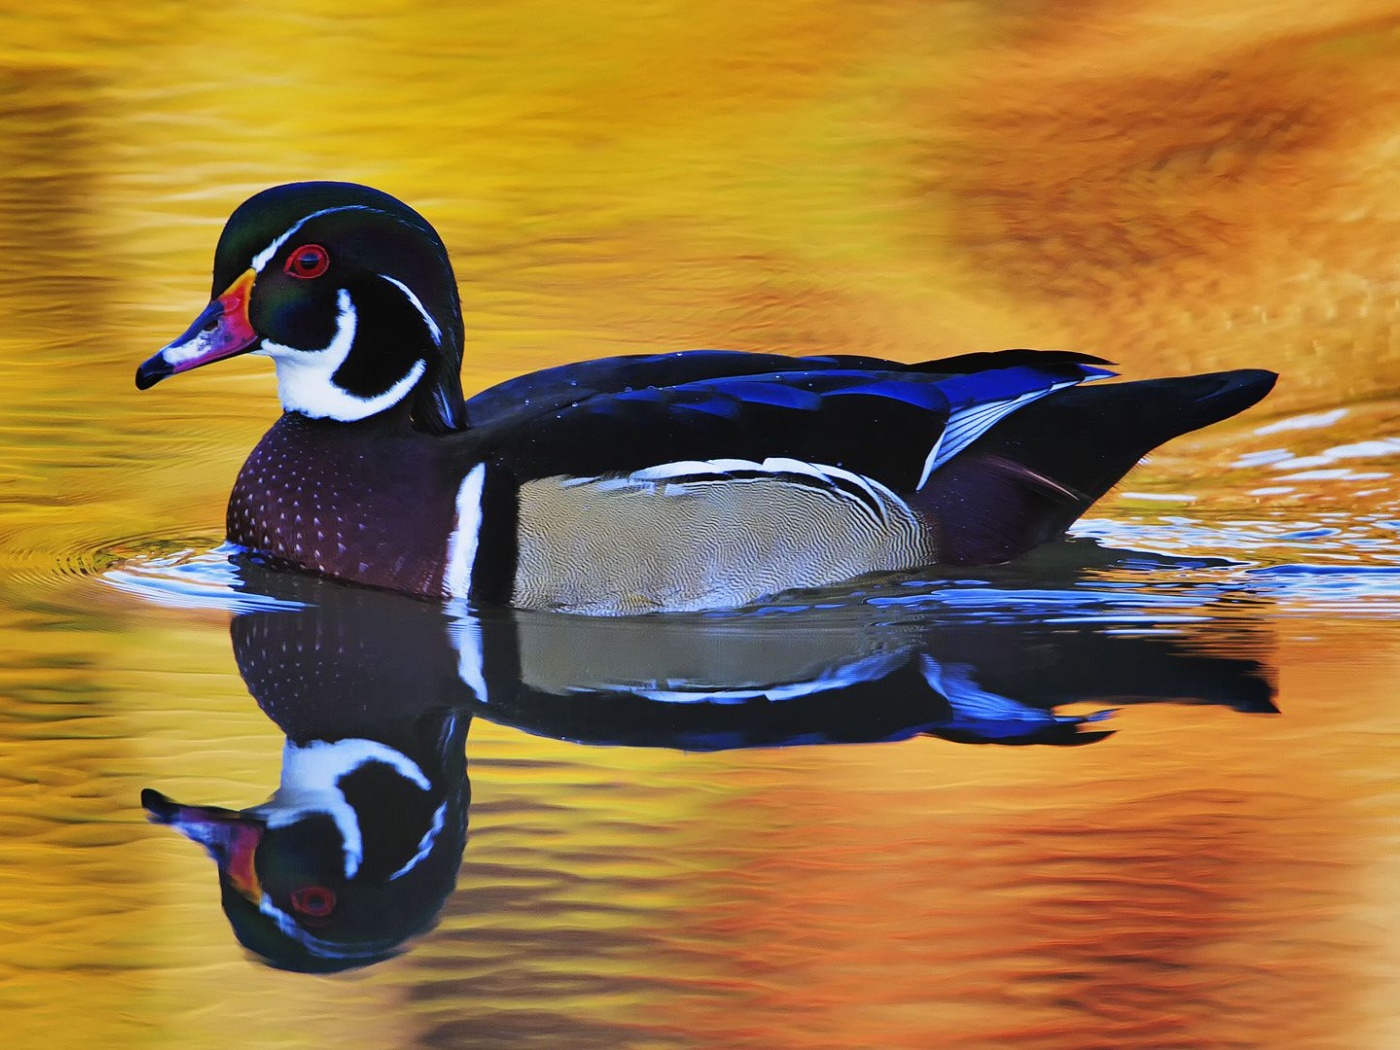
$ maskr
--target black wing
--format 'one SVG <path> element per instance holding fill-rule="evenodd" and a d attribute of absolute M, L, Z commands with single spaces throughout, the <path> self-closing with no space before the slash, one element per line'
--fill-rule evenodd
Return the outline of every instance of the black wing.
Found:
<path fill-rule="evenodd" d="M 593 477 L 674 463 L 701 463 L 722 460 L 755 462 L 776 458 L 835 467 L 876 479 L 898 491 L 913 491 L 940 465 L 1009 413 L 1056 390 L 1110 373 L 1085 363 L 1083 355 L 1014 351 L 955 360 L 949 372 L 935 371 L 940 362 L 909 366 L 852 358 L 801 359 L 715 352 L 593 362 L 524 377 L 488 391 L 482 417 L 494 421 L 476 427 L 477 446 L 521 480 L 558 475 Z M 511 393 L 531 400 L 508 414 L 504 406 Z M 645 385 L 643 377 L 665 370 L 668 385 Z M 614 386 L 621 376 L 638 379 L 617 391 L 599 392 L 598 386 Z M 676 375 L 720 371 L 724 373 L 675 383 Z M 563 381 L 573 396 L 561 405 Z"/>

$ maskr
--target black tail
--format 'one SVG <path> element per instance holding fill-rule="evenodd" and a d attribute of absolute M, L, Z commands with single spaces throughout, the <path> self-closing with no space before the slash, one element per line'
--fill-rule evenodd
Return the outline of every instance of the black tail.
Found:
<path fill-rule="evenodd" d="M 1259 401 L 1272 389 L 1277 375 L 1263 370 L 1240 370 L 1196 376 L 1075 387 L 1051 395 L 1014 413 L 934 473 L 912 501 L 940 527 L 940 562 L 965 565 L 992 564 L 1008 560 L 1060 535 L 1150 450 L 1174 437 L 1233 416 Z"/>

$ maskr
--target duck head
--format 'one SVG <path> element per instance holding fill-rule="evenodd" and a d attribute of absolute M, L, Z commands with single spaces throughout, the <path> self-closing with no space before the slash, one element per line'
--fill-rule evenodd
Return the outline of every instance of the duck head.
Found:
<path fill-rule="evenodd" d="M 415 426 L 436 434 L 461 428 L 464 416 L 460 377 L 462 331 L 458 291 L 445 246 L 430 224 L 407 205 L 380 191 L 349 183 L 311 182 L 283 185 L 260 192 L 239 206 L 226 223 L 216 248 L 211 301 L 184 333 L 143 363 L 136 372 L 136 385 L 143 390 L 171 375 L 245 353 L 273 358 L 283 410 L 317 418 L 351 423 L 397 408 L 407 410 Z"/>

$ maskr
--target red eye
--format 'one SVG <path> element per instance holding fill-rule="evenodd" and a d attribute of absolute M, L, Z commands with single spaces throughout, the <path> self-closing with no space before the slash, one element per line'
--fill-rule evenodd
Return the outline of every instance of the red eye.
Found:
<path fill-rule="evenodd" d="M 290 896 L 292 907 L 302 914 L 314 917 L 322 917 L 328 915 L 335 907 L 336 895 L 331 889 L 319 886 L 308 886 L 293 891 Z"/>
<path fill-rule="evenodd" d="M 329 264 L 329 257 L 326 249 L 317 244 L 306 244 L 295 249 L 288 257 L 284 268 L 286 273 L 298 278 L 307 279 L 319 277 L 327 271 Z"/>

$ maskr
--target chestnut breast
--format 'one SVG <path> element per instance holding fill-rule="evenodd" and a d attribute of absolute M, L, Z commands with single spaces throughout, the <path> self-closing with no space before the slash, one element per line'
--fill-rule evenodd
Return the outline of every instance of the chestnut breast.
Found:
<path fill-rule="evenodd" d="M 455 512 L 455 488 L 446 476 L 436 443 L 399 422 L 374 419 L 352 424 L 314 420 L 288 412 L 268 431 L 241 468 L 226 511 L 229 541 L 313 572 L 426 596 L 441 596 L 446 547 Z"/>

